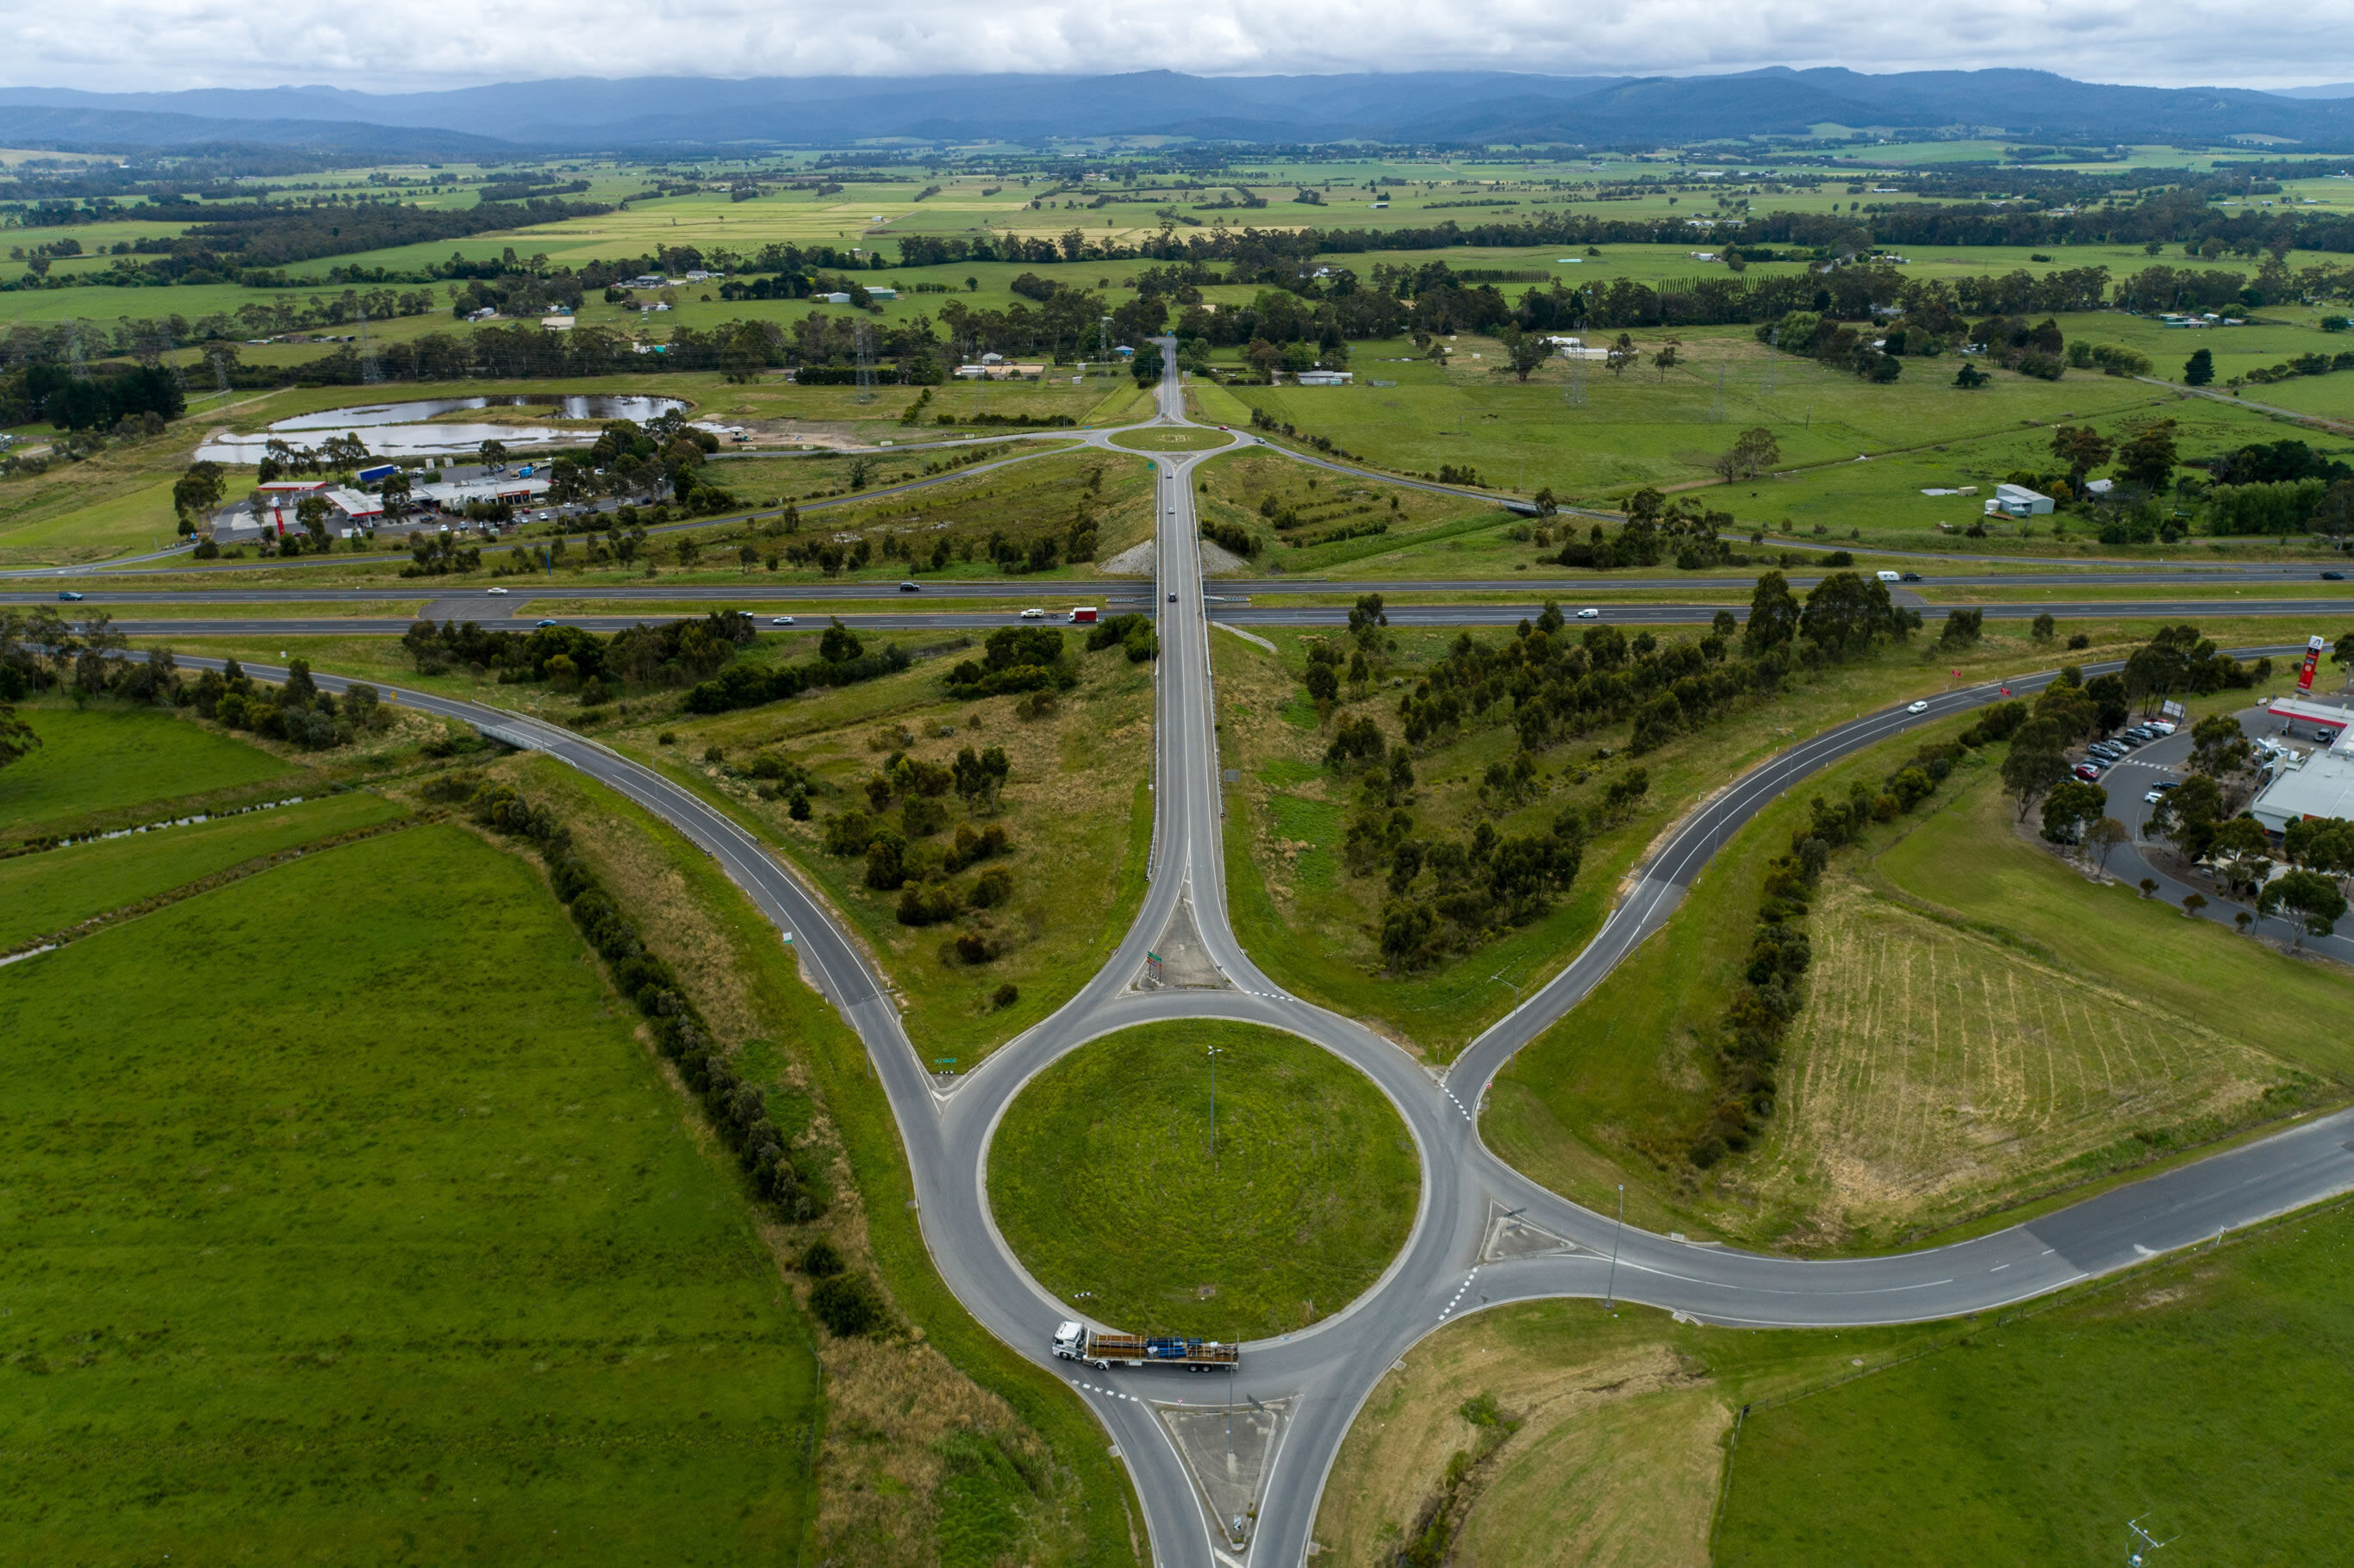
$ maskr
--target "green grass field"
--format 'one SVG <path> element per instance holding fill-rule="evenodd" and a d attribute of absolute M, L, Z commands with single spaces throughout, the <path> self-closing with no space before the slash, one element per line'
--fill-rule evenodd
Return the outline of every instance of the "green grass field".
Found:
<path fill-rule="evenodd" d="M 1227 438 L 1218 432 L 1182 429 L 1140 430 L 1112 438 L 1114 444 L 1129 450 L 1152 452 L 1204 450 L 1225 445 Z"/>
<path fill-rule="evenodd" d="M 1933 1355 L 1747 1417 L 1733 1457 L 1713 1562 L 1730 1567 L 1911 1561 L 1927 1540 L 1973 1563 L 2041 1563 L 2124 1561 L 2128 1520 L 2141 1520 L 2179 1561 L 2216 1564 L 2333 1561 L 2354 1523 L 2348 1446 L 2339 1438 L 2354 1411 L 2342 1367 L 2354 1350 L 2354 1312 L 2343 1286 L 2354 1250 L 2354 1213 L 2343 1205 L 2287 1221 L 2216 1251 L 2199 1251 L 2019 1322 L 1979 1326 Z"/>
<path fill-rule="evenodd" d="M 15 834 L 37 823 L 71 822 L 143 802 L 155 802 L 154 816 L 167 816 L 171 802 L 267 780 L 295 779 L 302 770 L 252 747 L 164 714 L 105 705 L 85 710 L 45 705 L 19 710 L 42 743 L 0 774 L 0 833 Z"/>
<path fill-rule="evenodd" d="M 113 840 L 83 842 L 44 853 L 0 860 L 0 948 L 152 897 L 255 858 L 398 818 L 403 808 L 373 793 L 356 792 L 305 800 L 302 803 Z"/>
<path fill-rule="evenodd" d="M 1351 1067 L 1310 1044 L 1255 1026 L 1189 1021 L 1132 1029 L 1088 1044 L 1039 1075 L 1008 1109 L 989 1153 L 989 1199 L 1004 1238 L 1042 1285 L 1090 1318 L 1135 1332 L 1180 1332 L 1234 1341 L 1292 1330 L 1339 1310 L 1376 1278 L 1405 1238 L 1416 1203 L 1420 1168 L 1404 1125 L 1381 1094 Z M 1209 1048 L 1218 1048 L 1214 1153 Z"/>
<path fill-rule="evenodd" d="M 808 1452 L 818 1418 L 811 1331 L 782 1294 L 736 1180 L 682 1130 L 678 1106 L 532 871 L 455 828 L 426 827 L 307 858 L 0 972 L 0 1034 L 13 1042 L 5 1138 L 12 1257 L 4 1441 L 15 1457 L 0 1524 L 27 1561 L 519 1561 L 594 1563 L 793 1561 L 812 1527 Z"/>

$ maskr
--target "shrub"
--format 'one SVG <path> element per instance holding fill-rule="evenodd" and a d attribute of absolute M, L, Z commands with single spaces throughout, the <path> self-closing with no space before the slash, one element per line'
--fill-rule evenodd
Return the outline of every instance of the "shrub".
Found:
<path fill-rule="evenodd" d="M 1001 1010 L 1013 1005 L 1019 1000 L 1018 987 L 1009 981 L 999 985 L 992 994 L 991 1002 L 993 1010 Z"/>
<path fill-rule="evenodd" d="M 811 1292 L 810 1306 L 813 1315 L 836 1337 L 850 1338 L 864 1336 L 885 1326 L 885 1310 L 879 1294 L 868 1280 L 843 1273 L 822 1278 Z"/>
<path fill-rule="evenodd" d="M 828 1239 L 821 1237 L 812 1241 L 804 1251 L 798 1265 L 801 1272 L 814 1279 L 827 1278 L 844 1273 L 845 1265 L 839 1252 Z"/>

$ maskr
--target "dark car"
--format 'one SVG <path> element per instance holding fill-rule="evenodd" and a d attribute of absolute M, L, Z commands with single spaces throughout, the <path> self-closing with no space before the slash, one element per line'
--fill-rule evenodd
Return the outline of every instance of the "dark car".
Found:
<path fill-rule="evenodd" d="M 80 592 L 69 590 L 61 590 L 57 595 L 58 600 L 69 602 L 81 602 L 84 597 Z"/>
<path fill-rule="evenodd" d="M 2345 574 L 2339 571 L 2329 570 L 2319 573 L 2320 580 L 2336 581 L 2345 580 Z"/>
<path fill-rule="evenodd" d="M 918 584 L 911 580 L 903 580 L 898 585 L 898 591 L 905 593 L 917 592 L 921 591 Z"/>
<path fill-rule="evenodd" d="M 1921 574 L 1908 571 L 1900 574 L 1900 580 L 1903 582 L 1918 582 L 1923 580 Z"/>

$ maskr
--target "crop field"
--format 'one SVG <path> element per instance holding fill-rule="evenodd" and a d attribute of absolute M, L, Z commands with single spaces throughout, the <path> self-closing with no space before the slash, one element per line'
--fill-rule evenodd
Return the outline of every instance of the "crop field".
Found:
<path fill-rule="evenodd" d="M 358 791 L 110 841 L 89 842 L 0 861 L 0 950 L 97 915 L 135 904 L 255 858 L 397 819 L 403 809 L 378 795 Z M 168 718 L 157 723 L 186 728 L 194 727 Z"/>
<path fill-rule="evenodd" d="M 155 817 L 169 816 L 171 802 L 274 779 L 296 778 L 302 769 L 245 743 L 156 714 L 106 707 L 80 710 L 47 704 L 20 710 L 42 743 L 0 774 L 0 833 L 14 837 L 35 824 L 74 822 L 142 802 L 155 802 Z"/>
<path fill-rule="evenodd" d="M 2354 1041 L 2338 1023 L 2354 1000 L 2354 977 L 2334 965 L 2292 959 L 2206 922 L 2189 919 L 2121 885 L 2096 885 L 2068 870 L 2037 845 L 2009 830 L 2013 810 L 1989 783 L 1962 794 L 1873 856 L 1870 872 L 1895 891 L 1946 915 L 2015 936 L 2017 945 L 2066 971 L 2105 978 L 2152 1006 L 2340 1085 L 2354 1083 Z M 2252 996 L 2265 999 L 2261 1013 L 2248 1007 Z"/>
<path fill-rule="evenodd" d="M 1809 972 L 1807 1008 L 1794 1031 L 1778 1105 L 1781 1125 L 1755 1184 L 1820 1205 L 1840 1234 L 1884 1234 L 1886 1219 L 1928 1225 L 2010 1194 L 2145 1159 L 2157 1135 L 2189 1142 L 2299 1104 L 2312 1093 L 2312 1080 L 2256 1049 L 2117 988 L 2037 960 L 1999 941 L 1881 899 L 1843 875 L 1829 881 L 1810 926 L 1819 961 Z"/>
<path fill-rule="evenodd" d="M 2123 1556 L 2126 1520 L 2137 1519 L 2187 1561 L 2239 1563 L 2327 1561 L 2354 1527 L 2341 1431 L 2354 1412 L 2340 1366 L 2354 1349 L 2354 1314 L 2343 1286 L 2354 1248 L 2354 1214 L 2342 1203 L 2164 1263 L 2009 1324 L 1958 1324 L 1935 1353 L 1748 1416 L 1733 1457 L 1712 1561 L 1728 1568 L 1908 1560 L 1925 1539 L 1946 1542 L 1979 1563 L 2094 1563 Z"/>
<path fill-rule="evenodd" d="M 815 1506 L 807 1455 L 819 1420 L 811 1329 L 786 1300 L 737 1181 L 681 1128 L 678 1107 L 533 871 L 457 828 L 429 825 L 303 858 L 0 971 L 0 1034 L 11 1042 L 5 1159 L 12 1249 L 5 1442 L 15 1457 L 0 1527 L 30 1561 L 521 1557 L 582 1563 L 790 1558 L 807 1539 Z M 268 963 L 224 956 L 258 941 Z"/>
<path fill-rule="evenodd" d="M 1132 1331 L 1183 1333 L 1234 1341 L 1292 1331 L 1338 1311 L 1376 1278 L 1405 1239 L 1416 1206 L 1420 1168 L 1404 1125 L 1378 1089 L 1338 1059 L 1309 1043 L 1251 1025 L 1193 1021 L 1126 1030 L 1080 1047 L 1034 1079 L 1008 1110 L 988 1154 L 989 1202 L 1008 1244 L 1044 1287 L 1095 1319 Z M 1215 1107 L 1211 1100 L 1210 1049 L 1218 1051 Z"/>
<path fill-rule="evenodd" d="M 1763 811 L 1704 871 L 1669 925 L 1499 1076 L 1483 1125 L 1493 1148 L 1535 1179 L 1589 1203 L 1627 1178 L 1630 1221 L 1798 1250 L 1876 1247 L 2133 1167 L 2339 1092 L 2354 1076 L 2354 1058 L 2332 1022 L 2354 994 L 2354 980 L 2327 966 L 2302 963 L 2115 886 L 2098 886 L 2017 833 L 1988 761 L 1962 767 L 1927 809 L 1835 857 L 1808 927 L 1815 962 L 1785 1056 L 1775 1121 L 1759 1150 L 1682 1177 L 1677 1136 L 1706 1109 L 1707 1068 L 1734 982 L 1746 959 L 1766 861 L 1783 852 L 1809 797 L 1836 797 L 1851 777 L 1877 780 L 1915 747 L 1961 726 L 1950 723 L 1861 754 Z M 2261 1024 L 2230 999 L 2257 993 L 2279 999 L 2278 1015 Z"/>

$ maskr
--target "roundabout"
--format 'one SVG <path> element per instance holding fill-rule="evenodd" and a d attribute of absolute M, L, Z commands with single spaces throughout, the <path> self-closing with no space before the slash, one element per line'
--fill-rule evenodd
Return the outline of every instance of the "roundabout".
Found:
<path fill-rule="evenodd" d="M 1194 1020 L 1142 1026 L 1092 1041 L 1034 1076 L 1008 1108 L 989 1148 L 989 1198 L 1000 1234 L 1043 1288 L 1086 1316 L 1139 1332 L 1183 1334 L 1231 1341 L 1274 1338 L 1331 1316 L 1372 1286 L 1408 1236 L 1420 1189 L 1420 1168 L 1405 1124 L 1371 1083 L 1339 1058 L 1301 1039 L 1254 1025 Z"/>

